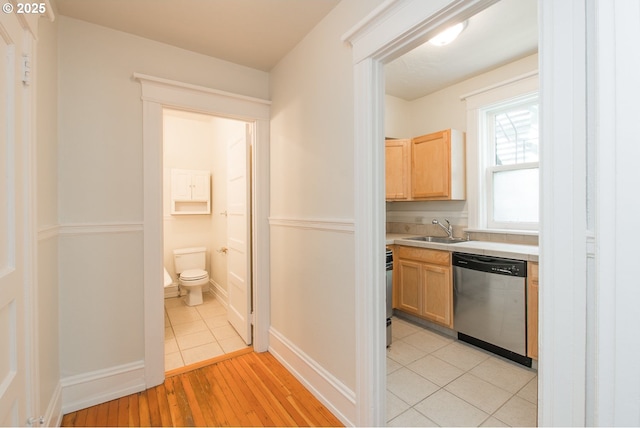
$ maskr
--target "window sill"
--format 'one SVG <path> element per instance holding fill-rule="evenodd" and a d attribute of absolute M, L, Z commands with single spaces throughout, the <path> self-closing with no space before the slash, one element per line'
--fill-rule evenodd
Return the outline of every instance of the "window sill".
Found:
<path fill-rule="evenodd" d="M 504 229 L 497 229 L 475 228 L 466 228 L 462 230 L 467 233 L 476 233 L 499 234 L 521 235 L 534 236 L 539 236 L 539 230 L 526 230 Z"/>

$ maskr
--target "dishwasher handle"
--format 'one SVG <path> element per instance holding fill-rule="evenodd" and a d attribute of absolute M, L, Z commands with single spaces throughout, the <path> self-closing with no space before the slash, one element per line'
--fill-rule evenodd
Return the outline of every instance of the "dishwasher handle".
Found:
<path fill-rule="evenodd" d="M 501 258 L 454 252 L 452 256 L 452 267 L 456 267 L 495 274 L 516 277 L 527 277 L 527 266 L 526 261 L 520 260 Z"/>

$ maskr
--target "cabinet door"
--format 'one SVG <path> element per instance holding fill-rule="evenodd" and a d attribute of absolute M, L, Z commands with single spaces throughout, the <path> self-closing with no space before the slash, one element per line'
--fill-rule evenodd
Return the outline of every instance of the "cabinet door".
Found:
<path fill-rule="evenodd" d="M 385 167 L 386 189 L 386 200 L 406 200 L 410 198 L 410 184 L 409 186 L 411 161 L 410 157 L 411 140 L 385 140 Z"/>
<path fill-rule="evenodd" d="M 422 309 L 423 307 L 423 316 L 428 319 L 451 328 L 453 327 L 452 306 L 452 285 L 451 268 L 428 264 L 424 264 L 422 268 L 423 296 Z"/>
<path fill-rule="evenodd" d="M 538 279 L 538 263 L 529 263 L 528 268 L 527 295 L 527 355 L 531 358 L 538 360 L 538 312 L 539 308 L 538 301 L 539 286 Z"/>
<path fill-rule="evenodd" d="M 421 276 L 422 264 L 415 262 L 403 260 L 399 260 L 397 272 L 398 276 L 398 282 L 397 305 L 399 309 L 412 314 L 420 315 L 421 311 L 422 280 Z"/>
<path fill-rule="evenodd" d="M 210 194 L 210 177 L 209 173 L 205 172 L 197 172 L 192 175 L 191 180 L 191 199 L 195 201 L 205 201 L 209 200 Z"/>
<path fill-rule="evenodd" d="M 191 200 L 191 175 L 188 171 L 182 170 L 176 170 L 175 168 L 172 172 L 172 189 L 171 198 L 174 200 Z"/>
<path fill-rule="evenodd" d="M 448 130 L 436 133 L 417 137 L 412 140 L 411 154 L 412 158 L 411 193 L 412 198 L 417 199 L 446 199 L 450 197 L 451 175 L 451 159 L 450 134 Z"/>

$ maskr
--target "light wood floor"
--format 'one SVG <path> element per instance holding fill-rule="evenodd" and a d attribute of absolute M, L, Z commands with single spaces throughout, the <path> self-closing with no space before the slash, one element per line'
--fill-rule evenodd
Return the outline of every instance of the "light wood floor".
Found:
<path fill-rule="evenodd" d="M 193 370 L 168 373 L 164 384 L 122 398 L 64 415 L 62 422 L 62 427 L 81 426 L 156 426 L 161 427 L 196 426 L 342 426 L 339 420 L 327 409 L 269 353 L 241 352 L 229 358 Z"/>

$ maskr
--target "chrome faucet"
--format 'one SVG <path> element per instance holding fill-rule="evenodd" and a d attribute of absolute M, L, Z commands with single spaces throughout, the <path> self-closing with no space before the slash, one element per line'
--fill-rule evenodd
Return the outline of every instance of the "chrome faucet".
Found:
<path fill-rule="evenodd" d="M 453 228 L 451 224 L 448 219 L 444 219 L 444 220 L 447 224 L 447 226 L 445 226 L 436 219 L 433 219 L 431 223 L 440 226 L 447 234 L 448 238 L 452 238 L 453 230 Z"/>

